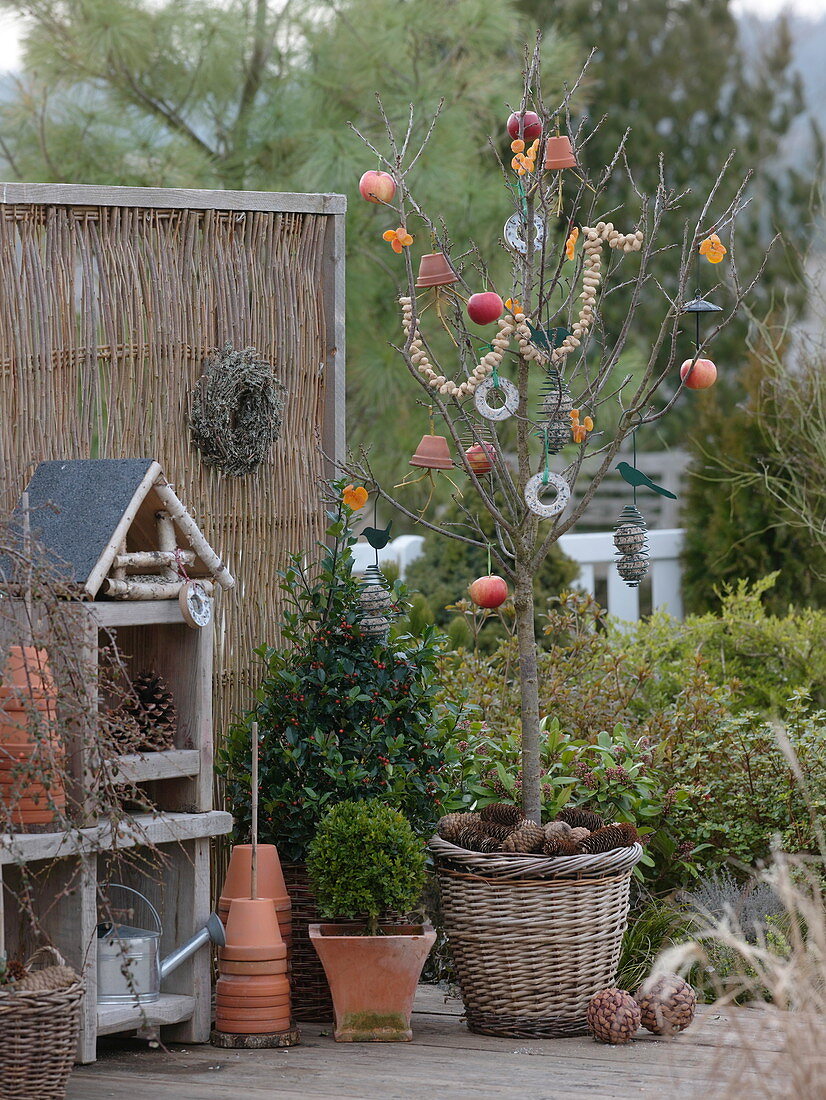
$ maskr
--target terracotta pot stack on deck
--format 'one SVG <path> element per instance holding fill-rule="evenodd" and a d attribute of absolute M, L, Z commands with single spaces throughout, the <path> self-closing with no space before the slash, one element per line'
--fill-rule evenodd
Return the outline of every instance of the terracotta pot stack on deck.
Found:
<path fill-rule="evenodd" d="M 47 825 L 54 821 L 55 811 L 65 807 L 66 801 L 61 768 L 62 758 L 60 742 L 56 726 L 56 688 L 48 667 L 46 651 L 30 646 L 11 646 L 0 682 L 0 799 L 6 820 L 15 825 Z"/>
<path fill-rule="evenodd" d="M 233 850 L 217 911 L 226 925 L 226 946 L 219 950 L 216 1008 L 216 1031 L 233 1035 L 262 1035 L 287 1031 L 291 1025 L 291 1005 L 288 972 L 288 948 L 291 910 L 276 849 L 273 845 L 258 845 L 257 898 L 251 899 L 251 845 L 238 845 Z"/>

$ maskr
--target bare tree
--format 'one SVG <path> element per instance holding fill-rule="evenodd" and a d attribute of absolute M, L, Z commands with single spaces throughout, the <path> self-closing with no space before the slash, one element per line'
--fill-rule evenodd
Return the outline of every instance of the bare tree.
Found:
<path fill-rule="evenodd" d="M 397 184 L 389 206 L 405 231 L 420 223 L 449 262 L 459 281 L 437 290 L 438 301 L 427 322 L 450 330 L 450 358 L 437 356 L 422 317 L 427 299 L 417 296 L 416 278 L 405 232 L 399 237 L 408 285 L 400 297 L 404 338 L 397 350 L 456 449 L 457 462 L 473 489 L 473 503 L 457 495 L 466 523 L 447 529 L 418 515 L 375 481 L 366 452 L 348 462 L 347 474 L 371 484 L 382 498 L 427 529 L 483 547 L 489 545 L 479 522 L 480 508 L 491 515 L 497 532 L 491 555 L 514 589 L 521 701 L 523 807 L 526 817 L 540 820 L 540 736 L 533 580 L 554 543 L 582 517 L 629 434 L 667 414 L 682 390 L 677 364 L 691 354 L 687 336 L 682 336 L 683 308 L 692 296 L 691 266 L 701 242 L 714 232 L 729 229 L 728 305 L 692 352 L 695 363 L 755 285 L 759 271 L 744 285 L 734 264 L 736 216 L 745 204 L 745 180 L 726 209 L 715 210 L 715 202 L 730 161 L 726 160 L 696 222 L 681 227 L 681 239 L 673 240 L 682 196 L 668 187 L 662 161 L 656 193 L 647 196 L 634 187 L 638 200 L 636 224 L 617 228 L 606 218 L 631 219 L 630 211 L 602 211 L 603 194 L 612 174 L 622 170 L 635 183 L 622 140 L 610 163 L 589 180 L 579 165 L 586 160 L 589 135 L 582 125 L 571 133 L 570 105 L 579 81 L 551 108 L 544 103 L 540 84 L 540 47 L 526 52 L 523 96 L 515 112 L 521 120 L 509 167 L 490 143 L 515 209 L 505 228 L 503 246 L 513 255 L 510 294 L 496 334 L 481 357 L 475 347 L 481 340 L 467 324 L 464 297 L 479 282 L 489 282 L 488 268 L 476 247 L 456 256 L 445 227 L 421 208 L 412 190 L 412 170 L 424 154 L 439 113 L 430 120 L 420 144 L 413 141 L 416 120 L 413 106 L 403 136 L 395 129 L 378 101 L 386 132 L 388 153 L 355 130 Z M 623 374 L 621 359 L 632 335 L 642 296 L 660 296 L 664 314 L 657 330 L 645 335 L 651 349 L 640 375 Z M 542 170 L 546 139 L 561 131 L 569 136 L 578 162 L 570 168 Z M 623 293 L 628 306 L 619 332 L 607 332 L 600 321 L 601 306 L 611 294 Z M 657 258 L 676 249 L 681 260 L 675 286 L 662 286 L 657 275 Z M 586 455 L 600 460 L 576 506 L 569 504 Z M 479 473 L 465 451 L 473 445 L 488 449 L 494 468 Z M 523 137 L 529 110 L 542 120 L 542 137 L 537 143 Z M 544 390 L 538 403 L 534 397 L 537 377 Z M 614 426 L 611 431 L 600 430 L 601 415 Z M 656 399 L 661 388 L 670 392 L 665 401 Z M 546 504 L 542 497 L 554 490 L 556 497 Z"/>

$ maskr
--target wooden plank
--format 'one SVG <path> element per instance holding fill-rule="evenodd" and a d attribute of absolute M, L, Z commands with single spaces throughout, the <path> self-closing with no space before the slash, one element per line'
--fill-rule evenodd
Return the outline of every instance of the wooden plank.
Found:
<path fill-rule="evenodd" d="M 345 400 L 345 224 L 343 216 L 331 219 L 326 229 L 322 262 L 324 279 L 323 292 L 326 356 L 323 367 L 325 373 L 324 386 L 324 417 L 322 443 L 327 459 L 327 476 L 331 478 L 338 476 L 338 465 L 344 460 L 346 447 Z"/>
<path fill-rule="evenodd" d="M 201 768 L 201 758 L 198 749 L 175 749 L 164 751 L 123 755 L 116 759 L 112 766 L 116 769 L 118 781 L 136 783 L 185 777 L 194 777 L 199 775 Z"/>
<path fill-rule="evenodd" d="M 0 204 L 28 204 L 129 207 L 172 209 L 255 211 L 325 214 L 344 214 L 348 202 L 343 194 L 332 193 L 311 194 L 247 191 L 178 189 L 66 184 L 0 183 Z"/>
<path fill-rule="evenodd" d="M 163 871 L 166 897 L 173 906 L 165 912 L 162 951 L 164 955 L 186 942 L 204 926 L 211 910 L 209 840 L 204 839 L 194 841 L 175 852 Z M 212 951 L 205 945 L 164 980 L 164 988 L 171 993 L 186 993 L 194 998 L 193 1010 L 183 1024 L 164 1032 L 164 1041 L 208 1043 L 211 1026 L 211 995 Z"/>
<path fill-rule="evenodd" d="M 34 834 L 0 834 L 0 864 L 31 862 L 105 850 L 126 848 L 148 843 L 166 844 L 228 834 L 233 826 L 231 813 L 214 810 L 203 813 L 166 813 L 137 815 L 122 824 L 115 835 L 109 822 L 78 830 L 73 834 L 54 833 Z"/>
<path fill-rule="evenodd" d="M 96 602 L 86 605 L 89 612 L 101 628 L 107 629 L 121 626 L 175 624 L 183 623 L 184 619 L 177 600 L 173 600 Z"/>
<path fill-rule="evenodd" d="M 97 1005 L 97 1035 L 105 1035 L 148 1027 L 175 1024 L 187 1019 L 191 1016 L 195 1006 L 195 998 L 188 996 L 162 993 L 158 1001 L 150 1004 L 134 1005 Z"/>

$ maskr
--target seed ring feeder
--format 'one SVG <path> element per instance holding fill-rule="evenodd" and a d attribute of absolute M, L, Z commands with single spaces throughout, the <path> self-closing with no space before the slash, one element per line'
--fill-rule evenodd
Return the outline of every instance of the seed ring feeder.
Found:
<path fill-rule="evenodd" d="M 552 518 L 560 514 L 568 504 L 571 493 L 568 483 L 559 475 L 545 471 L 533 476 L 526 484 L 524 494 L 526 504 L 532 512 L 542 518 Z M 553 501 L 546 504 L 541 501 L 541 494 L 549 484 L 556 489 L 557 495 Z"/>
<path fill-rule="evenodd" d="M 523 216 L 515 212 L 506 222 L 503 229 L 504 241 L 508 249 L 523 255 L 527 253 L 526 228 Z M 534 217 L 534 249 L 540 249 L 543 243 L 545 234 L 545 225 L 541 217 L 537 213 Z"/>
<path fill-rule="evenodd" d="M 485 418 L 492 421 L 501 421 L 509 418 L 516 413 L 519 403 L 519 392 L 516 386 L 507 379 L 488 377 L 479 384 L 474 395 L 475 409 Z M 487 394 L 494 388 L 500 390 L 504 397 L 504 405 L 496 408 L 490 405 L 487 400 Z"/>

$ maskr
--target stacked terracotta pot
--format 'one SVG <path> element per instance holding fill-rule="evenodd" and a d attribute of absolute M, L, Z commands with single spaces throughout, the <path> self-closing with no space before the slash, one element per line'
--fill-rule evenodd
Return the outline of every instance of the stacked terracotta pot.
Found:
<path fill-rule="evenodd" d="M 62 772 L 62 753 L 56 725 L 56 689 L 48 668 L 46 652 L 35 647 L 11 646 L 0 685 L 0 801 L 6 822 L 16 825 L 44 825 L 53 823 L 56 810 L 62 810 L 66 803 Z"/>
<path fill-rule="evenodd" d="M 291 928 L 291 903 L 275 845 L 258 844 L 257 897 L 270 900 L 275 908 L 281 937 L 287 948 L 289 958 L 292 939 Z M 233 849 L 218 905 L 218 914 L 226 927 L 231 903 L 235 898 L 250 898 L 252 845 L 236 845 Z"/>
<path fill-rule="evenodd" d="M 239 845 L 234 847 L 218 908 L 219 914 L 226 925 L 226 946 L 219 950 L 219 974 L 216 1002 L 216 1031 L 231 1034 L 269 1034 L 289 1030 L 291 1023 L 290 990 L 288 976 L 288 943 L 291 910 L 276 849 L 271 845 L 258 845 L 257 897 L 251 900 L 251 845 Z"/>

